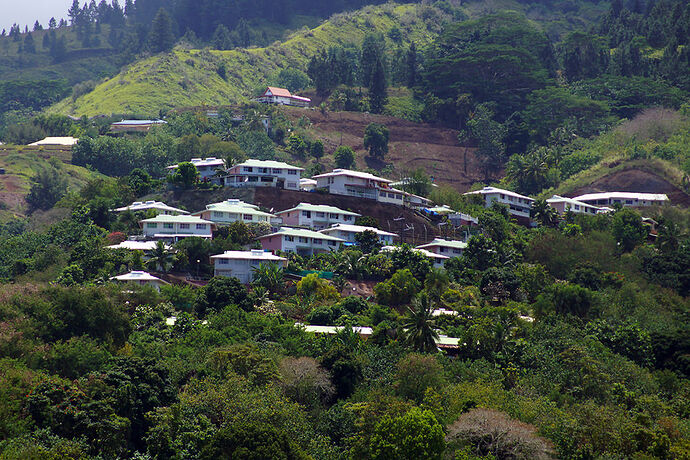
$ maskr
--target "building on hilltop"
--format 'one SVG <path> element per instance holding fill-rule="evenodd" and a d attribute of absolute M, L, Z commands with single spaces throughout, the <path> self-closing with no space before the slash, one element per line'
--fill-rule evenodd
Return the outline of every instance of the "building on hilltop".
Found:
<path fill-rule="evenodd" d="M 230 187 L 264 186 L 265 187 L 273 187 L 290 190 L 299 190 L 301 172 L 305 169 L 282 162 L 269 160 L 260 160 L 250 159 L 228 169 L 224 178 L 224 185 Z"/>
<path fill-rule="evenodd" d="M 185 216 L 159 215 L 154 218 L 146 219 L 139 222 L 144 234 L 147 238 L 159 239 L 176 242 L 184 238 L 191 237 L 212 238 L 212 232 L 215 228 L 215 222 L 202 219 L 196 216 Z"/>
<path fill-rule="evenodd" d="M 611 206 L 618 204 L 628 207 L 638 207 L 667 204 L 669 201 L 667 194 L 640 193 L 632 192 L 603 192 L 601 193 L 593 193 L 581 195 L 573 198 L 574 200 L 597 206 Z"/>
<path fill-rule="evenodd" d="M 218 225 L 228 225 L 234 222 L 240 221 L 246 223 L 256 223 L 265 222 L 270 224 L 272 218 L 277 216 L 260 210 L 258 206 L 244 202 L 238 199 L 229 199 L 223 202 L 207 204 L 205 210 L 199 211 L 191 214 L 206 220 L 211 221 Z"/>
<path fill-rule="evenodd" d="M 315 254 L 337 250 L 344 241 L 343 239 L 310 230 L 282 227 L 277 232 L 262 236 L 258 238 L 264 250 L 268 250 L 273 252 L 280 251 L 290 253 L 295 253 L 301 256 L 311 256 Z"/>
<path fill-rule="evenodd" d="M 300 107 L 310 107 L 311 99 L 294 95 L 287 89 L 283 88 L 271 87 L 269 86 L 260 97 L 257 98 L 256 101 L 262 103 L 284 105 Z"/>
<path fill-rule="evenodd" d="M 204 159 L 200 158 L 193 158 L 189 161 L 194 165 L 199 173 L 199 179 L 202 181 L 207 181 L 209 180 L 221 184 L 221 179 L 218 175 L 218 171 L 225 171 L 225 160 L 214 157 L 209 157 Z M 171 174 L 179 167 L 179 163 L 175 165 L 171 165 L 166 168 Z"/>
<path fill-rule="evenodd" d="M 169 206 L 162 202 L 158 202 L 153 200 L 145 201 L 144 202 L 136 201 L 127 206 L 113 209 L 112 211 L 117 212 L 131 211 L 134 212 L 146 212 L 152 210 L 158 214 L 174 215 L 179 214 L 189 214 L 189 212 L 175 207 Z"/>
<path fill-rule="evenodd" d="M 286 226 L 301 227 L 305 227 L 317 230 L 323 229 L 331 226 L 335 224 L 341 224 L 354 223 L 354 219 L 361 214 L 340 209 L 334 206 L 326 205 L 315 205 L 308 203 L 300 203 L 292 208 L 277 212 L 276 215 L 282 219 L 282 224 Z"/>
<path fill-rule="evenodd" d="M 466 193 L 463 195 L 473 195 L 477 194 L 483 196 L 485 208 L 489 208 L 495 202 L 508 206 L 508 212 L 523 222 L 528 223 L 530 218 L 530 214 L 534 199 L 508 190 L 501 189 L 494 187 L 485 187 L 480 190 Z"/>
<path fill-rule="evenodd" d="M 250 284 L 254 279 L 254 269 L 258 268 L 262 263 L 275 263 L 284 269 L 287 265 L 287 259 L 282 257 L 277 256 L 268 251 L 252 249 L 248 251 L 226 251 L 221 254 L 211 256 L 214 266 L 214 276 L 219 276 L 234 277 L 244 284 Z"/>
<path fill-rule="evenodd" d="M 313 177 L 317 182 L 317 189 L 325 189 L 331 194 L 351 196 L 370 199 L 385 203 L 401 205 L 405 205 L 405 200 L 406 192 L 392 188 L 390 185 L 391 181 L 368 173 L 344 169 L 335 169 L 328 173 L 317 175 Z"/>

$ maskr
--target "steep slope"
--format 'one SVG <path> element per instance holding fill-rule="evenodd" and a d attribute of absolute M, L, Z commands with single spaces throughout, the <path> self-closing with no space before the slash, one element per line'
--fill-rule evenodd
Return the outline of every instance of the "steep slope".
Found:
<path fill-rule="evenodd" d="M 48 146 L 33 147 L 27 146 L 8 146 L 2 145 L 0 149 L 0 168 L 4 169 L 4 174 L 0 174 L 0 223 L 14 217 L 24 217 L 27 206 L 25 199 L 30 190 L 33 178 L 40 170 L 50 165 L 52 159 L 66 177 L 70 189 L 77 190 L 89 180 L 100 176 L 99 174 L 78 166 L 70 165 L 71 155 L 68 149 L 55 148 Z"/>
<path fill-rule="evenodd" d="M 263 48 L 237 49 L 228 51 L 190 50 L 177 49 L 170 53 L 151 57 L 125 67 L 118 75 L 103 82 L 93 91 L 74 100 L 66 99 L 52 107 L 49 111 L 80 116 L 119 113 L 136 113 L 144 115 L 157 115 L 159 110 L 182 106 L 217 105 L 246 101 L 255 89 L 265 84 L 268 78 L 284 68 L 306 69 L 309 59 L 317 52 L 335 45 L 360 44 L 367 32 L 381 32 L 385 34 L 396 26 L 406 42 L 427 43 L 438 33 L 448 16 L 436 8 L 419 5 L 387 5 L 365 8 L 356 12 L 338 14 L 315 29 L 299 31 L 286 41 Z M 225 78 L 221 78 L 221 67 L 225 68 Z"/>
<path fill-rule="evenodd" d="M 443 183 L 451 185 L 459 191 L 465 191 L 474 183 L 482 179 L 479 162 L 474 154 L 474 149 L 463 146 L 458 142 L 457 131 L 445 127 L 420 123 L 416 123 L 388 116 L 353 112 L 330 112 L 322 113 L 317 110 L 308 111 L 292 108 L 283 108 L 284 112 L 294 121 L 303 116 L 309 119 L 310 125 L 306 130 L 312 137 L 320 139 L 324 142 L 325 154 L 323 162 L 329 167 L 334 166 L 331 155 L 339 145 L 349 145 L 355 150 L 358 169 L 370 168 L 381 169 L 386 164 L 370 159 L 363 144 L 364 131 L 367 125 L 372 122 L 384 124 L 389 130 L 389 151 L 383 161 L 395 167 L 394 178 L 419 168 L 424 168 L 428 174 L 434 177 L 436 183 Z"/>

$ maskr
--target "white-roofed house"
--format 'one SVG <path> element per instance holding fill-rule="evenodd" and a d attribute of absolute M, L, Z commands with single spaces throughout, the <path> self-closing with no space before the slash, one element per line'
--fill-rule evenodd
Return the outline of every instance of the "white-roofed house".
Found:
<path fill-rule="evenodd" d="M 272 214 L 259 210 L 258 206 L 241 201 L 237 199 L 229 199 L 223 202 L 208 204 L 205 210 L 196 212 L 191 215 L 207 220 L 211 221 L 219 225 L 228 225 L 239 220 L 246 223 L 258 223 L 263 222 L 270 223 L 272 218 L 277 217 Z"/>
<path fill-rule="evenodd" d="M 145 253 L 153 251 L 155 249 L 158 242 L 156 241 L 145 241 L 129 240 L 125 240 L 120 243 L 115 245 L 110 245 L 106 248 L 113 249 L 123 249 L 133 251 L 139 250 Z M 166 244 L 165 248 L 169 250 L 172 248 Z"/>
<path fill-rule="evenodd" d="M 546 200 L 547 204 L 554 209 L 560 214 L 565 214 L 568 210 L 574 213 L 594 215 L 600 212 L 601 208 L 587 203 L 570 198 L 553 195 L 552 197 Z"/>
<path fill-rule="evenodd" d="M 126 284 L 135 284 L 141 286 L 152 286 L 155 290 L 160 290 L 160 287 L 169 283 L 144 271 L 131 271 L 131 272 L 113 277 L 109 278 L 111 280 Z"/>
<path fill-rule="evenodd" d="M 202 219 L 196 216 L 188 216 L 158 215 L 158 216 L 140 221 L 140 226 L 142 227 L 144 235 L 149 238 L 176 241 L 188 237 L 212 238 L 212 232 L 215 227 L 215 222 Z"/>
<path fill-rule="evenodd" d="M 199 179 L 202 181 L 212 181 L 219 184 L 221 183 L 221 179 L 217 175 L 219 170 L 224 172 L 225 168 L 225 160 L 214 157 L 209 157 L 204 159 L 200 158 L 193 158 L 189 161 L 194 165 L 199 173 Z M 171 165 L 166 168 L 172 174 L 178 167 L 180 165 Z"/>
<path fill-rule="evenodd" d="M 119 122 L 112 123 L 110 127 L 110 131 L 114 133 L 129 132 L 148 132 L 152 127 L 165 125 L 167 122 L 160 120 L 123 120 Z"/>
<path fill-rule="evenodd" d="M 603 192 L 601 193 L 593 193 L 581 195 L 573 198 L 575 200 L 597 206 L 611 206 L 618 204 L 628 207 L 638 207 L 667 204 L 669 201 L 667 194 L 640 193 L 632 192 Z"/>
<path fill-rule="evenodd" d="M 335 169 L 328 173 L 317 175 L 312 177 L 317 181 L 317 189 L 326 189 L 331 194 L 351 196 L 370 199 L 385 203 L 403 205 L 406 193 L 391 187 L 391 181 L 368 173 L 344 169 Z"/>
<path fill-rule="evenodd" d="M 78 138 L 70 137 L 47 137 L 45 138 L 27 145 L 34 146 L 39 146 L 43 145 L 50 146 L 56 146 L 71 147 L 75 145 L 79 140 Z"/>
<path fill-rule="evenodd" d="M 128 211 L 137 212 L 141 211 L 145 212 L 151 210 L 155 211 L 158 214 L 174 215 L 179 214 L 189 214 L 189 212 L 181 209 L 170 206 L 162 202 L 158 202 L 153 200 L 147 201 L 136 201 L 127 206 L 113 209 L 114 212 L 121 212 Z"/>
<path fill-rule="evenodd" d="M 254 249 L 247 251 L 226 251 L 222 254 L 211 256 L 214 266 L 214 276 L 219 276 L 234 277 L 244 284 L 248 284 L 252 282 L 254 278 L 254 269 L 259 267 L 261 263 L 275 263 L 284 269 L 287 264 L 287 259 L 282 257 L 277 256 L 267 251 Z"/>
<path fill-rule="evenodd" d="M 365 231 L 370 231 L 375 233 L 378 237 L 380 242 L 386 245 L 391 245 L 393 242 L 393 238 L 397 237 L 398 235 L 394 233 L 388 232 L 372 227 L 344 224 L 337 224 L 333 226 L 319 231 L 321 233 L 341 238 L 348 243 L 356 243 L 355 237 L 356 235 Z"/>
<path fill-rule="evenodd" d="M 430 242 L 430 243 L 418 246 L 417 249 L 423 249 L 434 253 L 440 255 L 451 257 L 460 257 L 467 247 L 467 243 L 460 241 L 452 240 L 448 240 L 440 238 L 436 238 Z"/>
<path fill-rule="evenodd" d="M 301 203 L 292 208 L 277 212 L 276 215 L 282 219 L 282 224 L 286 226 L 305 227 L 318 230 L 329 227 L 335 224 L 343 223 L 348 224 L 354 223 L 355 218 L 360 216 L 360 214 L 328 205 L 316 205 L 309 203 Z"/>
<path fill-rule="evenodd" d="M 261 186 L 274 187 L 291 190 L 299 190 L 301 177 L 302 168 L 282 162 L 269 160 L 260 160 L 251 159 L 228 168 L 224 180 L 224 185 L 231 187 L 245 187 L 249 186 L 256 187 Z"/>
<path fill-rule="evenodd" d="M 526 223 L 530 218 L 530 213 L 534 199 L 508 190 L 501 189 L 494 187 L 484 187 L 483 189 L 476 191 L 464 193 L 467 195 L 473 195 L 477 194 L 482 196 L 484 200 L 484 204 L 486 208 L 490 208 L 493 202 L 497 202 L 508 206 L 508 212 L 512 215 L 521 219 Z"/>
<path fill-rule="evenodd" d="M 317 185 L 317 181 L 309 178 L 301 178 L 299 184 L 301 192 L 302 191 L 307 191 L 309 192 L 315 189 Z"/>
<path fill-rule="evenodd" d="M 300 229 L 285 227 L 281 227 L 277 232 L 262 236 L 258 238 L 261 243 L 263 249 L 274 252 L 279 251 L 293 253 L 303 256 L 310 256 L 315 254 L 337 250 L 344 241 L 343 239 L 310 230 Z"/>
<path fill-rule="evenodd" d="M 434 253 L 425 249 L 415 248 L 411 248 L 411 250 L 419 253 L 429 258 L 431 261 L 434 267 L 441 268 L 450 257 L 448 256 Z M 396 251 L 402 248 L 399 246 L 385 246 L 380 250 L 383 252 L 391 252 Z"/>

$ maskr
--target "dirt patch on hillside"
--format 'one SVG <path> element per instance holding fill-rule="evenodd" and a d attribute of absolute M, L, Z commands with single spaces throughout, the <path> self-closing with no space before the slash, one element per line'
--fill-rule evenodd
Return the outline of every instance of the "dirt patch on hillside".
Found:
<path fill-rule="evenodd" d="M 627 192 L 656 193 L 664 193 L 668 196 L 672 204 L 686 207 L 690 207 L 690 196 L 686 193 L 663 178 L 658 175 L 651 172 L 632 168 L 619 171 L 603 177 L 584 187 L 575 190 L 571 195 L 575 196 L 587 193 L 618 191 Z"/>
<path fill-rule="evenodd" d="M 354 112 L 330 112 L 322 113 L 318 110 L 309 110 L 293 108 L 285 108 L 286 115 L 294 121 L 303 116 L 309 119 L 312 124 L 310 130 L 313 135 L 324 141 L 326 154 L 331 154 L 339 145 L 349 145 L 357 152 L 357 167 L 379 169 L 386 165 L 369 159 L 363 144 L 364 131 L 367 125 L 372 122 L 384 124 L 390 131 L 389 152 L 385 157 L 385 162 L 393 164 L 399 174 L 423 167 L 438 183 L 450 184 L 459 191 L 464 192 L 474 183 L 483 179 L 478 160 L 474 154 L 475 149 L 459 144 L 457 131 L 440 126 L 412 122 L 388 116 Z"/>
<path fill-rule="evenodd" d="M 379 203 L 373 200 L 363 199 L 354 197 L 307 192 L 291 191 L 265 187 L 255 189 L 254 204 L 276 211 L 292 208 L 302 202 L 330 205 L 346 210 L 350 210 L 359 214 L 376 218 L 382 229 L 402 236 L 404 242 L 416 245 L 425 243 L 437 236 L 437 229 L 430 221 L 411 209 L 395 205 Z"/>

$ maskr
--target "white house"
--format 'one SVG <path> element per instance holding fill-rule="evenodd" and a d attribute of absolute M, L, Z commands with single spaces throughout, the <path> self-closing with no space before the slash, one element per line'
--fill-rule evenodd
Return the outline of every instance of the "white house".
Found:
<path fill-rule="evenodd" d="M 125 240 L 120 243 L 115 245 L 110 245 L 106 247 L 109 249 L 123 249 L 133 251 L 142 251 L 146 253 L 154 250 L 157 245 L 157 241 L 145 241 L 129 240 Z M 171 249 L 169 245 L 165 245 L 166 249 Z"/>
<path fill-rule="evenodd" d="M 344 241 L 343 239 L 309 230 L 283 227 L 277 232 L 259 237 L 258 239 L 261 243 L 263 249 L 274 252 L 278 251 L 294 253 L 303 256 L 310 256 L 314 254 L 337 250 Z"/>
<path fill-rule="evenodd" d="M 423 249 L 434 253 L 435 254 L 451 257 L 460 257 L 463 253 L 467 246 L 467 243 L 461 241 L 447 240 L 440 238 L 435 238 L 432 242 L 423 245 L 417 246 L 417 249 Z"/>
<path fill-rule="evenodd" d="M 317 189 L 325 189 L 332 194 L 344 195 L 370 199 L 385 203 L 403 205 L 405 201 L 405 192 L 395 189 L 390 186 L 391 181 L 368 173 L 343 169 L 336 169 L 328 173 L 317 175 L 313 177 L 317 182 Z"/>
<path fill-rule="evenodd" d="M 224 185 L 231 187 L 263 186 L 274 187 L 291 190 L 300 190 L 301 172 L 305 169 L 282 162 L 269 160 L 260 160 L 250 159 L 228 169 L 224 179 Z"/>
<path fill-rule="evenodd" d="M 119 122 L 112 123 L 110 127 L 110 131 L 114 133 L 123 132 L 148 132 L 152 127 L 161 126 L 167 124 L 167 122 L 162 120 L 123 120 Z"/>
<path fill-rule="evenodd" d="M 254 269 L 263 263 L 277 263 L 280 267 L 285 268 L 287 264 L 287 259 L 262 250 L 251 250 L 249 251 L 226 251 L 222 254 L 211 256 L 214 266 L 214 276 L 219 276 L 234 277 L 244 284 L 250 284 L 254 279 Z"/>
<path fill-rule="evenodd" d="M 142 286 L 150 286 L 159 291 L 161 286 L 168 284 L 167 282 L 156 277 L 144 271 L 132 271 L 125 274 L 112 277 L 109 279 L 125 284 L 131 283 Z"/>
<path fill-rule="evenodd" d="M 71 147 L 75 145 L 79 140 L 78 138 L 70 137 L 47 137 L 43 139 L 27 145 L 32 146 L 39 146 L 43 145 L 48 146 L 56 146 Z"/>
<path fill-rule="evenodd" d="M 373 227 L 343 224 L 337 224 L 333 226 L 319 231 L 321 233 L 341 238 L 348 243 L 356 243 L 355 237 L 356 235 L 365 231 L 370 231 L 375 233 L 378 237 L 380 242 L 386 245 L 390 245 L 393 243 L 393 239 L 399 235 L 393 233 L 384 231 Z"/>
<path fill-rule="evenodd" d="M 601 208 L 587 203 L 570 198 L 553 195 L 551 198 L 546 200 L 547 204 L 558 211 L 561 215 L 569 211 L 574 213 L 594 215 L 600 212 Z"/>
<path fill-rule="evenodd" d="M 277 217 L 272 214 L 265 212 L 259 210 L 258 206 L 241 201 L 237 199 L 229 199 L 223 202 L 208 204 L 205 210 L 196 212 L 192 214 L 205 220 L 211 221 L 218 225 L 228 225 L 234 222 L 239 221 L 250 223 L 270 222 L 272 218 Z"/>
<path fill-rule="evenodd" d="M 300 181 L 300 190 L 309 192 L 315 189 L 317 185 L 317 181 L 312 179 L 306 178 L 301 178 Z"/>
<path fill-rule="evenodd" d="M 167 205 L 164 203 L 151 200 L 149 201 L 136 201 L 129 205 L 112 210 L 118 212 L 130 211 L 135 212 L 143 211 L 144 212 L 151 210 L 155 211 L 158 214 L 189 214 L 187 211 Z"/>
<path fill-rule="evenodd" d="M 204 238 L 212 238 L 212 232 L 215 227 L 214 222 L 202 219 L 196 216 L 186 216 L 158 215 L 156 217 L 140 221 L 140 226 L 142 227 L 144 235 L 149 238 L 177 241 L 182 238 L 194 236 Z"/>
<path fill-rule="evenodd" d="M 414 209 L 420 209 L 425 208 L 432 205 L 434 203 L 430 199 L 407 192 L 405 192 L 404 203 L 405 205 Z"/>
<path fill-rule="evenodd" d="M 434 266 L 440 268 L 444 266 L 445 261 L 449 259 L 450 257 L 443 255 L 434 253 L 425 249 L 413 248 L 411 250 L 421 254 L 429 258 Z M 401 246 L 385 246 L 380 250 L 383 252 L 391 252 L 399 250 Z"/>
<path fill-rule="evenodd" d="M 534 199 L 514 192 L 494 187 L 484 187 L 483 189 L 476 191 L 464 193 L 467 195 L 480 194 L 484 199 L 485 207 L 490 207 L 494 201 L 508 206 L 508 211 L 511 215 L 525 219 L 530 219 L 530 213 Z"/>
<path fill-rule="evenodd" d="M 271 87 L 269 86 L 260 97 L 256 99 L 257 102 L 302 107 L 309 107 L 311 99 L 294 95 L 287 89 L 283 88 Z"/>
<path fill-rule="evenodd" d="M 612 206 L 615 204 L 620 204 L 627 207 L 637 207 L 667 204 L 669 200 L 667 195 L 663 194 L 624 192 L 604 192 L 602 193 L 593 193 L 577 196 L 572 199 L 592 205 L 601 206 Z"/>
<path fill-rule="evenodd" d="M 203 181 L 207 180 L 220 181 L 217 177 L 218 170 L 225 170 L 225 160 L 213 157 L 209 157 L 204 159 L 198 158 L 193 158 L 189 161 L 194 165 L 199 173 L 199 179 Z M 171 173 L 178 168 L 178 165 L 171 165 L 166 168 Z"/>
<path fill-rule="evenodd" d="M 361 215 L 354 212 L 343 210 L 333 206 L 327 205 L 315 205 L 308 203 L 301 203 L 292 208 L 277 212 L 276 215 L 282 219 L 282 224 L 286 226 L 305 227 L 318 230 L 329 227 L 336 224 L 341 224 L 354 223 L 355 218 Z"/>

